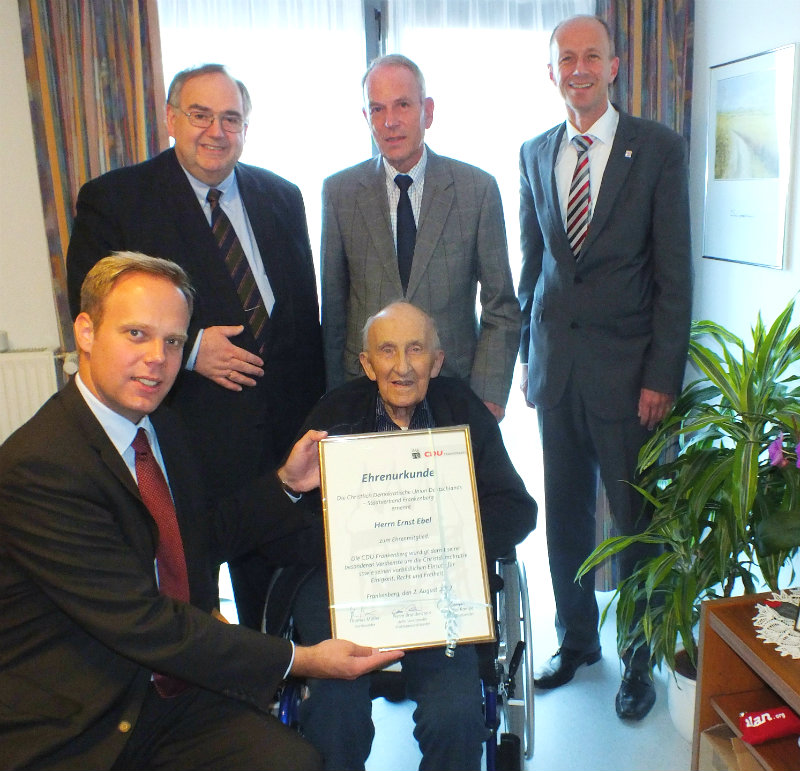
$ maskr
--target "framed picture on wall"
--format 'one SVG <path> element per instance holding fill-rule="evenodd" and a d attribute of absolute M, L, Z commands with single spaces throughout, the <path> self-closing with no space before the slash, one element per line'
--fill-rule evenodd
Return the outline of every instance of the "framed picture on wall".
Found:
<path fill-rule="evenodd" d="M 711 67 L 710 79 L 703 245 L 703 255 L 708 258 L 732 261 L 780 269 L 783 265 L 790 174 L 793 156 L 797 45 L 791 44 L 770 51 Z"/>

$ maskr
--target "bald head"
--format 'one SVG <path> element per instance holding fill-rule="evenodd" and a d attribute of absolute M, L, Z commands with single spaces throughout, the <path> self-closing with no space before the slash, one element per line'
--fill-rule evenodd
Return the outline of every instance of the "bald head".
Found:
<path fill-rule="evenodd" d="M 444 358 L 433 319 L 420 309 L 410 303 L 401 301 L 391 304 L 370 318 L 364 328 L 364 349 L 360 355 L 361 364 L 367 376 L 376 383 L 387 412 L 397 425 L 407 427 L 414 410 L 425 397 L 430 379 L 439 375 Z"/>

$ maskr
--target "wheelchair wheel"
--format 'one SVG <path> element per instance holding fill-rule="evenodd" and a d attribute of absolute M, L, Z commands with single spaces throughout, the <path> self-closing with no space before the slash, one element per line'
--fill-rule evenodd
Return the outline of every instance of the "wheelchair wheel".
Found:
<path fill-rule="evenodd" d="M 498 661 L 505 675 L 505 684 L 501 709 L 506 731 L 501 737 L 499 754 L 508 754 L 512 746 L 518 749 L 518 765 L 501 765 L 498 755 L 498 768 L 521 768 L 526 760 L 533 758 L 534 740 L 533 659 L 531 649 L 532 631 L 527 580 L 524 565 L 513 556 L 498 562 L 498 572 L 505 587 L 498 597 L 499 646 Z"/>

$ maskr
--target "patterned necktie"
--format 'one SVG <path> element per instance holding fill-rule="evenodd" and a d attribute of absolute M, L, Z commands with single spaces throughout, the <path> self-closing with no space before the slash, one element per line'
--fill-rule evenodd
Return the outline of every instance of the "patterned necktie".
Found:
<path fill-rule="evenodd" d="M 210 188 L 206 198 L 211 207 L 211 227 L 225 264 L 228 269 L 257 344 L 259 353 L 263 353 L 266 345 L 269 316 L 247 259 L 232 224 L 218 202 L 223 192 L 214 188 Z"/>
<path fill-rule="evenodd" d="M 160 593 L 185 602 L 189 602 L 189 585 L 184 550 L 173 501 L 164 476 L 152 452 L 144 429 L 140 428 L 131 445 L 135 452 L 135 466 L 138 485 L 142 499 L 157 525 L 159 537 L 156 553 L 157 567 Z M 186 688 L 187 684 L 177 678 L 153 672 L 154 684 L 159 694 L 166 698 L 176 696 Z"/>
<path fill-rule="evenodd" d="M 416 237 L 416 226 L 408 190 L 413 181 L 411 175 L 399 174 L 393 179 L 400 190 L 400 194 L 397 209 L 397 246 L 398 266 L 404 295 L 407 289 L 413 257 Z"/>
<path fill-rule="evenodd" d="M 588 149 L 594 143 L 589 135 L 576 135 L 571 140 L 577 151 L 577 161 L 569 192 L 567 211 L 566 231 L 572 251 L 576 258 L 579 256 L 582 244 L 586 236 L 590 218 L 590 203 L 591 205 Z"/>

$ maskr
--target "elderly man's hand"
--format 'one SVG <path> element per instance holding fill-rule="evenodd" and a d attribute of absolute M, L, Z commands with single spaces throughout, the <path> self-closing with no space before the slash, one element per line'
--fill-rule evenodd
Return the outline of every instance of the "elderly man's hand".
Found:
<path fill-rule="evenodd" d="M 320 486 L 320 472 L 318 448 L 318 442 L 328 436 L 327 431 L 318 431 L 310 430 L 296 442 L 285 464 L 277 472 L 279 478 L 284 485 L 297 493 L 307 492 Z"/>
<path fill-rule="evenodd" d="M 348 641 L 329 639 L 311 647 L 296 646 L 294 661 L 290 672 L 295 676 L 352 680 L 373 670 L 385 667 L 403 656 L 403 651 L 381 651 L 368 647 L 360 646 Z"/>
<path fill-rule="evenodd" d="M 239 335 L 244 329 L 242 325 L 236 326 L 212 326 L 204 329 L 195 363 L 194 370 L 228 390 L 241 391 L 244 386 L 252 387 L 256 385 L 254 378 L 261 378 L 264 373 L 263 367 L 264 363 L 260 357 L 230 342 L 229 338 Z"/>

